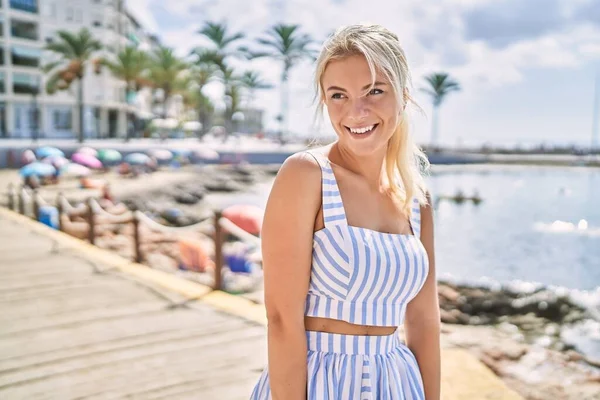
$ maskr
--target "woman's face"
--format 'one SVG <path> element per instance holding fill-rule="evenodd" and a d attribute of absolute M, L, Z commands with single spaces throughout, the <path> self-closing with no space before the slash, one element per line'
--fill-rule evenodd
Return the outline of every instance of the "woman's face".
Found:
<path fill-rule="evenodd" d="M 392 136 L 400 120 L 401 107 L 398 103 L 392 87 L 383 74 L 377 72 L 375 86 L 368 92 L 372 80 L 371 73 L 366 60 L 362 54 L 341 59 L 330 61 L 326 67 L 321 80 L 324 96 L 323 101 L 327 108 L 331 122 L 338 135 L 340 144 L 357 155 L 367 155 L 387 147 L 387 143 Z"/>

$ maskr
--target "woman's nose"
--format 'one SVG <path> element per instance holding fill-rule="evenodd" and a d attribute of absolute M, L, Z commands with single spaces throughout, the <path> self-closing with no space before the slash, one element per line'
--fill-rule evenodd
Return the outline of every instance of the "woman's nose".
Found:
<path fill-rule="evenodd" d="M 368 109 L 366 102 L 364 98 L 359 98 L 351 102 L 348 117 L 355 120 L 360 120 L 365 119 L 368 115 L 369 110 Z"/>

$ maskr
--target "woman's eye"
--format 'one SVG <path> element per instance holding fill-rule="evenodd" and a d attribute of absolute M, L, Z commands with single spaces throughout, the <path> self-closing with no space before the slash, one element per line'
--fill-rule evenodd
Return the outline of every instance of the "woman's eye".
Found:
<path fill-rule="evenodd" d="M 369 95 L 373 95 L 382 94 L 383 92 L 383 90 L 375 88 L 373 89 L 369 92 Z"/>
<path fill-rule="evenodd" d="M 333 99 L 340 99 L 344 96 L 340 93 L 335 93 L 330 97 Z"/>

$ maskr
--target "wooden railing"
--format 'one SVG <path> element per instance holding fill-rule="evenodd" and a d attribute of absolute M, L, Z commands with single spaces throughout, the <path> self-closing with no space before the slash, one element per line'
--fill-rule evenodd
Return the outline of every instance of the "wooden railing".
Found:
<path fill-rule="evenodd" d="M 96 243 L 97 216 L 102 216 L 104 220 L 112 224 L 132 224 L 133 230 L 134 261 L 141 264 L 144 260 L 144 255 L 141 248 L 142 240 L 140 229 L 141 224 L 145 224 L 149 229 L 160 232 L 179 235 L 187 231 L 199 231 L 213 240 L 214 244 L 214 277 L 213 290 L 223 290 L 223 281 L 222 277 L 224 261 L 223 247 L 226 234 L 230 234 L 246 243 L 260 247 L 261 239 L 245 231 L 223 216 L 221 210 L 215 210 L 213 216 L 192 225 L 177 227 L 167 226 L 157 222 L 139 210 L 135 209 L 129 209 L 121 214 L 113 214 L 103 208 L 94 197 L 90 197 L 83 203 L 75 206 L 70 203 L 62 193 L 58 194 L 55 205 L 50 204 L 40 196 L 38 190 L 32 190 L 22 186 L 17 190 L 13 184 L 9 184 L 7 192 L 8 208 L 37 221 L 40 219 L 40 207 L 47 206 L 55 207 L 58 215 L 58 230 L 65 231 L 62 221 L 64 215 L 69 217 L 79 216 L 85 218 L 88 225 L 87 240 L 92 244 Z"/>

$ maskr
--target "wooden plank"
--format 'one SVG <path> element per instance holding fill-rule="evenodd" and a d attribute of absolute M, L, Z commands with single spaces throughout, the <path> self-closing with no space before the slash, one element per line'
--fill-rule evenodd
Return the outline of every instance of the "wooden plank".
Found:
<path fill-rule="evenodd" d="M 28 398 L 35 399 L 37 393 L 45 393 L 50 389 L 57 398 L 71 398 L 73 388 L 84 382 L 99 393 L 105 393 L 112 384 L 127 387 L 137 387 L 136 380 L 142 379 L 150 374 L 162 377 L 168 372 L 176 374 L 179 369 L 169 371 L 169 366 L 179 362 L 186 366 L 196 365 L 200 368 L 211 369 L 214 362 L 232 353 L 228 348 L 235 340 L 260 339 L 265 333 L 259 326 L 251 332 L 241 330 L 203 336 L 201 341 L 196 337 L 174 342 L 162 343 L 85 358 L 23 371 L 18 374 L 7 374 L 0 377 L 0 397 L 9 398 L 17 392 L 13 390 L 26 385 L 29 390 Z"/>

